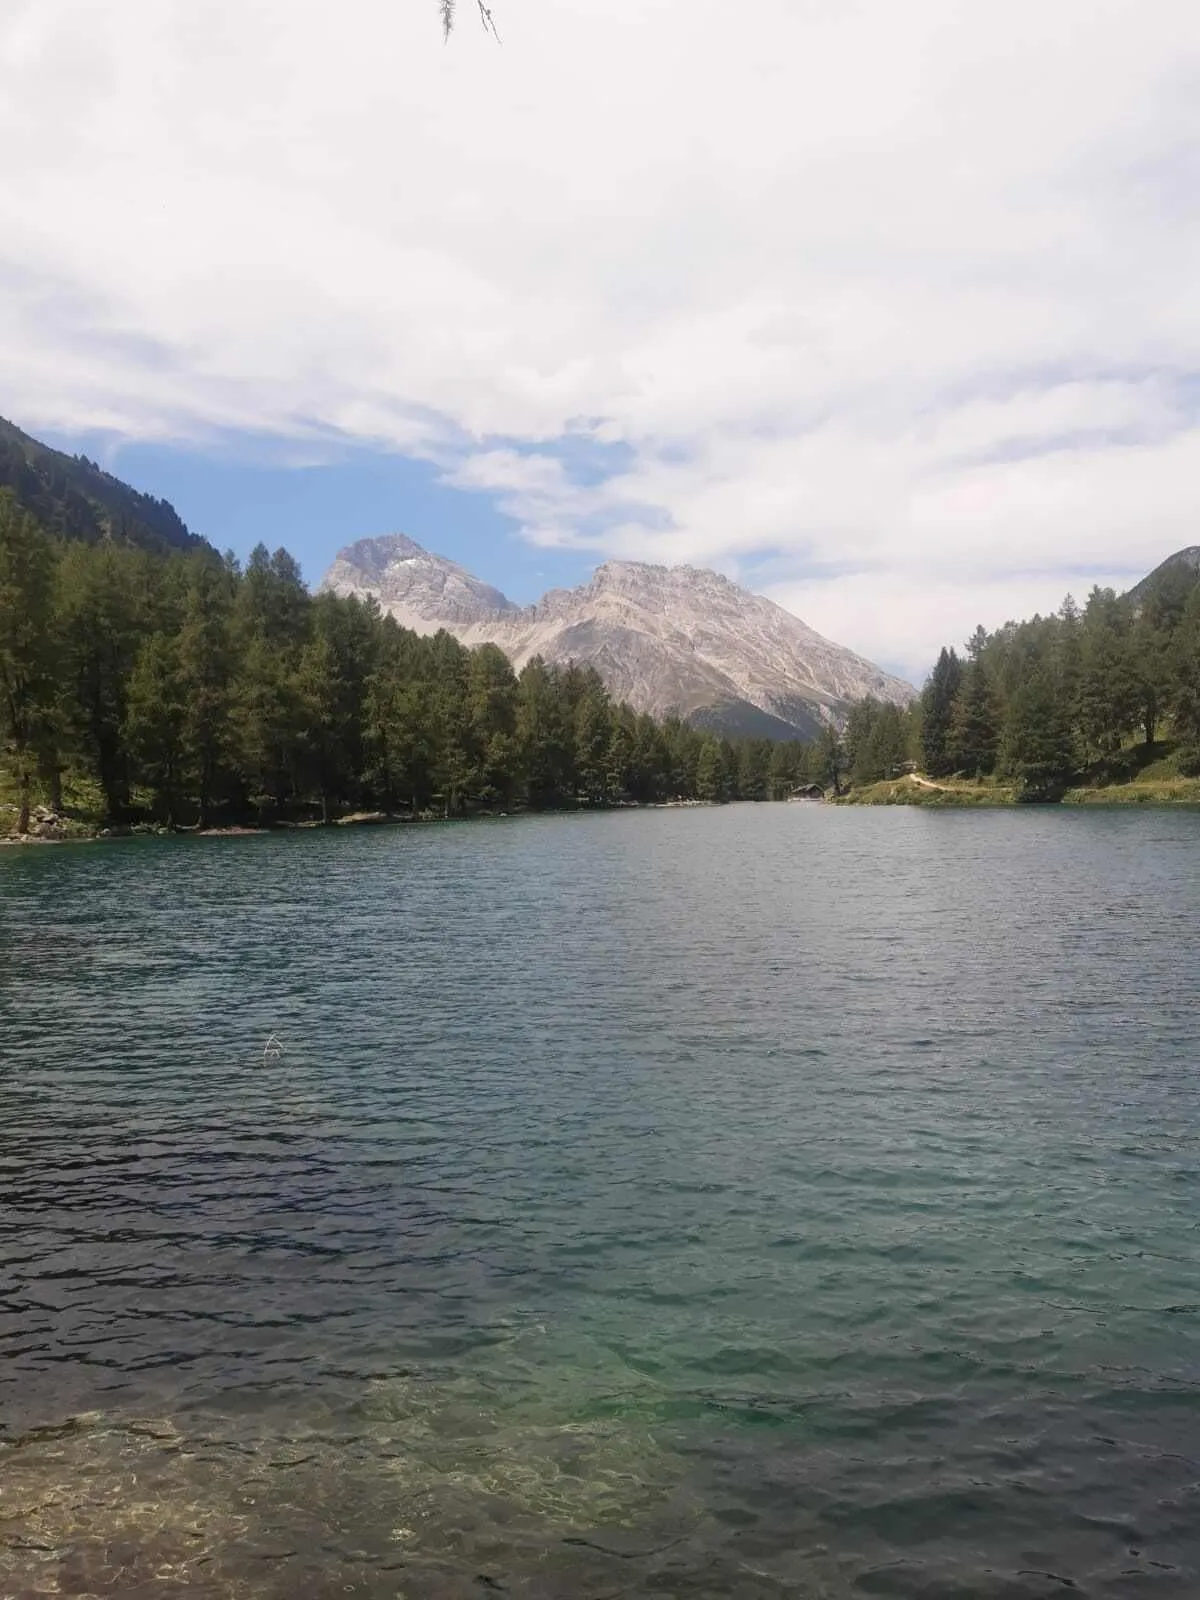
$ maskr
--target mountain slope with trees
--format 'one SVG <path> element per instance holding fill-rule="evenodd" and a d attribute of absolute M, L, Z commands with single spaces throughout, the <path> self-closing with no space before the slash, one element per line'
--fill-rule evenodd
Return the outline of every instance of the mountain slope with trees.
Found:
<path fill-rule="evenodd" d="M 66 539 L 95 543 L 105 539 L 157 553 L 200 548 L 205 542 L 190 531 L 169 503 L 138 492 L 84 457 L 68 455 L 43 444 L 0 417 L 0 490 L 8 490 L 19 508 L 31 514 L 43 530 Z"/>
<path fill-rule="evenodd" d="M 1171 557 L 1126 595 L 1094 587 L 1082 609 L 1069 597 L 1055 614 L 1005 626 L 992 633 L 977 628 L 963 656 L 944 647 L 916 705 L 906 714 L 868 700 L 853 708 L 845 729 L 848 776 L 857 790 L 900 779 L 909 765 L 919 767 L 931 781 L 924 788 L 947 797 L 973 798 L 963 782 L 1002 782 L 1006 796 L 1029 800 L 1057 800 L 1072 790 L 1104 790 L 1137 780 L 1157 783 L 1162 796 L 1192 797 L 1186 780 L 1200 777 L 1200 552 L 1190 548 Z M 891 798 L 917 797 L 911 788 L 897 788 Z"/>

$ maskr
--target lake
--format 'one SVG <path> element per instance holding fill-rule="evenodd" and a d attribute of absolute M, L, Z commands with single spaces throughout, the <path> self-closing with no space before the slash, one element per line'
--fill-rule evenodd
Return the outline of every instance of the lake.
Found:
<path fill-rule="evenodd" d="M 903 1596 L 958 1597 L 1196 1595 L 1200 1580 L 1200 814 L 1042 809 L 967 812 L 773 805 L 203 839 L 152 839 L 0 852 L 0 1593 L 327 1597 Z"/>

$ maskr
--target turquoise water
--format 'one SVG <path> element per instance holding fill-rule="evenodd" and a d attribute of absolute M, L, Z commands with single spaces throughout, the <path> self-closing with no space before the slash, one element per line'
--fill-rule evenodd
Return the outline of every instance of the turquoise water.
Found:
<path fill-rule="evenodd" d="M 1119 1596 L 1200 1594 L 1200 815 L 1165 812 L 946 812 L 745 807 L 0 852 L 0 1594 L 275 1596 Z"/>

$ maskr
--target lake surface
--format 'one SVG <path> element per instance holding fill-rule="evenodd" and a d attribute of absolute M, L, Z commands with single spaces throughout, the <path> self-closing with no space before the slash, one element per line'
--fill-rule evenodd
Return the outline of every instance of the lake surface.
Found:
<path fill-rule="evenodd" d="M 1200 815 L 1168 812 L 855 810 L 781 805 L 0 852 L 0 1595 L 409 1596 L 1196 1596 L 1200 1571 Z"/>

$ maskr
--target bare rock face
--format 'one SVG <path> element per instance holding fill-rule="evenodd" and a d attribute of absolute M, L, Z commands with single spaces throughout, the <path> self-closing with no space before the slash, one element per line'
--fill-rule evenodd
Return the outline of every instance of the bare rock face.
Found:
<path fill-rule="evenodd" d="M 428 635 L 444 628 L 452 633 L 494 613 L 511 613 L 519 610 L 499 591 L 477 579 L 458 564 L 429 553 L 409 538 L 399 534 L 360 541 L 340 552 L 322 582 L 321 588 L 344 596 L 375 596 L 382 608 L 411 630 Z"/>
<path fill-rule="evenodd" d="M 553 664 L 571 661 L 594 666 L 615 698 L 659 717 L 673 712 L 718 731 L 810 738 L 823 723 L 839 723 L 850 704 L 868 694 L 903 706 L 915 697 L 915 689 L 820 635 L 786 610 L 708 570 L 609 561 L 577 590 L 553 590 L 534 606 L 522 608 L 454 563 L 431 554 L 401 535 L 356 542 L 339 553 L 321 587 L 341 595 L 374 596 L 401 624 L 424 634 L 444 628 L 469 646 L 491 641 L 504 649 L 518 670 L 536 655 Z"/>

